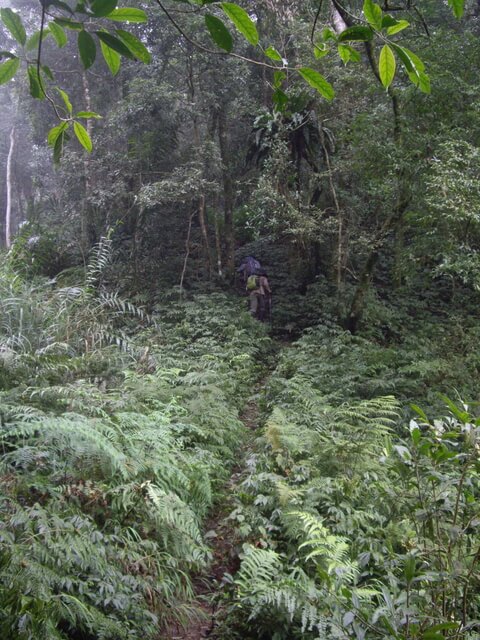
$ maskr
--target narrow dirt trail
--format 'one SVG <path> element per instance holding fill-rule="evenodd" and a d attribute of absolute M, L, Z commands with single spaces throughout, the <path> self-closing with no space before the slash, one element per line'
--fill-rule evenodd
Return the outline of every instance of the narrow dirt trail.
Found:
<path fill-rule="evenodd" d="M 236 572 L 240 564 L 237 551 L 238 536 L 233 525 L 227 518 L 234 508 L 231 499 L 241 481 L 245 468 L 245 461 L 254 448 L 255 433 L 259 426 L 260 411 L 258 405 L 258 393 L 264 388 L 267 375 L 256 383 L 254 394 L 244 408 L 239 417 L 248 430 L 245 438 L 238 452 L 238 461 L 232 470 L 232 473 L 224 488 L 222 502 L 216 506 L 215 513 L 205 522 L 205 531 L 211 534 L 211 547 L 213 558 L 208 575 L 199 577 L 195 585 L 195 589 L 197 597 L 193 605 L 198 611 L 198 617 L 191 619 L 186 628 L 179 626 L 171 628 L 169 636 L 163 636 L 172 640 L 199 640 L 213 636 L 215 630 L 218 608 L 214 596 L 219 592 L 225 574 L 232 575 Z"/>

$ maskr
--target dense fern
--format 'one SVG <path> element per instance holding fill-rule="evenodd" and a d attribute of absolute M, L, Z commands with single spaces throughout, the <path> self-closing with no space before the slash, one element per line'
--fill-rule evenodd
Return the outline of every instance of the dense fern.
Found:
<path fill-rule="evenodd" d="M 0 581 L 0 636 L 20 639 L 87 637 L 111 639 L 154 638 L 172 622 L 183 623 L 191 613 L 192 574 L 207 567 L 212 555 L 202 537 L 202 519 L 208 514 L 244 428 L 237 414 L 256 374 L 254 359 L 266 340 L 262 327 L 246 316 L 240 318 L 250 332 L 240 329 L 237 303 L 222 297 L 212 301 L 205 297 L 156 310 L 159 323 L 117 296 L 98 289 L 108 257 L 108 245 L 96 249 L 82 286 L 49 291 L 46 285 L 36 290 L 37 310 L 27 306 L 27 284 L 14 281 L 16 299 L 6 305 L 11 334 L 21 338 L 9 341 L 8 326 L 0 332 L 5 348 L 0 354 L 6 373 L 1 393 L 0 474 L 0 537 L 2 541 Z M 33 321 L 19 326 L 23 308 L 28 308 L 45 329 L 42 334 Z M 126 336 L 129 349 L 121 351 L 108 344 L 113 336 Z M 145 327 L 131 331 L 129 320 L 132 316 Z"/>
<path fill-rule="evenodd" d="M 471 564 L 471 554 L 477 557 L 478 537 L 468 523 L 477 517 L 480 486 L 472 456 L 478 422 L 467 409 L 443 398 L 452 416 L 432 421 L 416 406 L 417 418 L 407 430 L 399 402 L 391 395 L 371 396 L 371 389 L 389 389 L 389 384 L 377 385 L 377 373 L 390 375 L 409 376 L 424 366 L 421 361 L 409 369 L 392 371 L 398 356 L 388 349 L 382 356 L 373 344 L 371 354 L 365 352 L 369 342 L 320 327 L 304 336 L 293 348 L 285 351 L 267 392 L 267 416 L 264 430 L 240 488 L 232 517 L 242 523 L 238 530 L 255 546 L 247 548 L 236 582 L 238 599 L 249 616 L 249 627 L 279 638 L 410 639 L 433 637 L 441 630 L 448 639 L 473 640 L 479 603 L 467 595 L 477 590 L 478 578 Z M 342 380 L 345 385 L 333 390 L 333 381 Z M 374 358 L 384 362 L 373 366 Z M 449 579 L 455 573 L 461 580 Z"/>

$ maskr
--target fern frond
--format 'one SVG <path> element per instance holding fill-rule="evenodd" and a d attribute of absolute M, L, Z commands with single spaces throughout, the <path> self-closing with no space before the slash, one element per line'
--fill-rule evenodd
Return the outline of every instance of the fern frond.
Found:
<path fill-rule="evenodd" d="M 154 509 L 151 515 L 155 523 L 158 534 L 163 540 L 166 548 L 173 546 L 177 551 L 177 555 L 185 558 L 187 562 L 192 563 L 197 566 L 204 566 L 208 558 L 208 552 L 204 546 L 199 526 L 198 518 L 191 508 L 176 495 L 164 491 L 159 487 L 147 482 L 143 487 L 146 497 Z"/>
<path fill-rule="evenodd" d="M 108 237 L 102 237 L 92 250 L 87 267 L 85 277 L 85 283 L 87 288 L 93 288 L 97 283 L 99 278 L 110 262 L 112 254 L 112 240 Z"/>
<path fill-rule="evenodd" d="M 111 476 L 116 473 L 124 474 L 126 457 L 116 444 L 119 436 L 113 427 L 100 421 L 92 420 L 76 414 L 66 414 L 60 417 L 37 416 L 27 422 L 8 423 L 2 432 L 0 438 L 5 445 L 14 449 L 5 455 L 4 462 L 13 467 L 20 465 L 22 469 L 27 470 L 42 460 L 42 465 L 55 473 L 61 474 L 67 462 L 74 470 L 75 466 L 81 472 L 88 472 L 94 476 L 100 472 L 102 477 Z M 32 440 L 32 445 L 28 445 L 28 440 Z"/>
<path fill-rule="evenodd" d="M 239 589 L 240 597 L 244 597 L 248 594 L 254 593 L 259 590 L 262 591 L 265 584 L 270 584 L 278 575 L 281 571 L 282 567 L 282 563 L 279 554 L 270 549 L 258 549 L 248 545 L 245 547 L 240 569 L 235 577 L 235 582 Z"/>
<path fill-rule="evenodd" d="M 343 537 L 334 535 L 324 526 L 323 521 L 319 517 L 309 513 L 298 511 L 291 511 L 286 514 L 286 519 L 298 518 L 302 525 L 305 540 L 299 545 L 299 550 L 306 548 L 311 548 L 306 557 L 307 561 L 313 559 L 323 567 L 328 575 L 334 574 L 337 578 L 350 582 L 355 578 L 358 572 L 357 564 L 349 560 L 349 547 L 348 540 Z"/>

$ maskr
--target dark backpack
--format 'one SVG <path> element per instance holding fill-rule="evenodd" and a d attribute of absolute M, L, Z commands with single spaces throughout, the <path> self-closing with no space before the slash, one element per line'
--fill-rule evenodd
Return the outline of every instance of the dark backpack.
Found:
<path fill-rule="evenodd" d="M 246 265 L 246 271 L 249 276 L 255 273 L 261 266 L 260 262 L 252 256 L 247 256 L 241 263 Z"/>

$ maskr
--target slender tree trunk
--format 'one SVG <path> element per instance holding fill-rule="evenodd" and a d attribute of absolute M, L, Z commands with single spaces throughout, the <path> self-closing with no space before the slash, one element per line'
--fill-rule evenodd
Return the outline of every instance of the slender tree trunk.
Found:
<path fill-rule="evenodd" d="M 92 208 L 89 203 L 89 198 L 91 191 L 91 182 L 90 159 L 89 154 L 84 154 L 83 164 L 84 172 L 83 180 L 84 182 L 84 194 L 82 212 L 82 232 L 84 246 L 87 252 L 97 241 L 97 232 Z M 92 111 L 90 90 L 88 78 L 85 70 L 82 75 L 85 107 L 86 111 Z M 91 139 L 93 127 L 92 119 L 87 119 L 86 128 L 88 134 Z"/>
<path fill-rule="evenodd" d="M 17 220 L 23 221 L 26 220 L 27 201 L 24 190 L 21 187 L 18 180 L 15 181 L 16 191 L 16 196 L 18 207 L 18 216 Z M 15 174 L 17 171 L 17 166 L 15 166 Z"/>
<path fill-rule="evenodd" d="M 203 190 L 199 196 L 198 209 L 198 214 L 204 247 L 206 261 L 209 277 L 211 279 L 213 270 L 212 263 L 212 258 L 208 231 L 205 214 L 206 206 L 206 197 Z M 188 56 L 188 83 L 191 103 L 194 104 L 195 96 L 195 84 L 193 70 L 192 56 Z M 193 126 L 194 144 L 200 154 L 201 149 L 201 139 L 197 113 L 194 108 L 194 114 L 192 120 Z"/>
<path fill-rule="evenodd" d="M 215 238 L 215 242 L 217 258 L 217 274 L 219 277 L 223 277 L 222 258 L 221 237 L 219 221 L 218 210 L 218 199 L 216 199 L 214 218 Z"/>
<path fill-rule="evenodd" d="M 332 21 L 334 25 L 336 33 L 340 33 L 344 31 L 347 26 L 347 25 L 339 12 L 334 5 L 333 7 L 332 5 Z"/>
<path fill-rule="evenodd" d="M 217 274 L 219 277 L 223 277 L 222 256 L 222 248 L 221 231 L 219 221 L 219 199 L 217 193 L 214 200 L 214 221 L 215 243 L 216 256 Z M 218 123 L 218 109 L 214 106 L 211 110 L 211 115 L 208 128 L 208 143 L 213 146 L 216 131 Z M 207 176 L 211 174 L 211 168 L 210 155 L 207 155 L 205 172 Z"/>
<path fill-rule="evenodd" d="M 224 103 L 219 110 L 218 115 L 218 132 L 220 152 L 222 164 L 222 169 L 224 200 L 224 219 L 225 241 L 225 259 L 226 269 L 229 277 L 233 277 L 235 265 L 235 244 L 233 214 L 234 200 L 233 185 L 228 154 L 228 147 L 226 127 L 226 108 Z"/>
<path fill-rule="evenodd" d="M 7 198 L 5 216 L 5 246 L 9 249 L 11 245 L 12 214 L 12 170 L 13 158 L 16 140 L 16 126 L 13 124 L 10 134 L 10 141 L 9 150 L 7 158 L 6 177 L 6 200 Z"/>
<path fill-rule="evenodd" d="M 199 219 L 201 230 L 205 251 L 207 266 L 210 280 L 211 280 L 213 271 L 211 250 L 210 245 L 207 225 L 205 211 L 206 213 L 206 198 L 204 193 L 201 193 L 199 200 L 198 211 Z"/>
<path fill-rule="evenodd" d="M 183 286 L 186 272 L 187 268 L 188 260 L 190 253 L 190 242 L 192 225 L 195 214 L 195 210 L 190 214 L 189 218 L 187 236 L 185 243 L 185 255 L 179 286 L 182 294 L 183 292 Z"/>
<path fill-rule="evenodd" d="M 325 142 L 325 138 L 321 122 L 320 121 L 318 128 L 320 134 L 320 138 L 327 168 L 330 189 L 335 208 L 337 219 L 337 254 L 335 262 L 337 297 L 339 301 L 343 290 L 344 278 L 344 229 L 345 225 L 343 211 L 340 206 L 333 178 L 333 173 L 327 146 Z"/>

